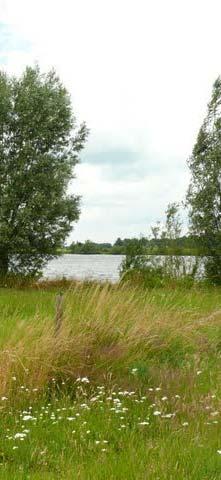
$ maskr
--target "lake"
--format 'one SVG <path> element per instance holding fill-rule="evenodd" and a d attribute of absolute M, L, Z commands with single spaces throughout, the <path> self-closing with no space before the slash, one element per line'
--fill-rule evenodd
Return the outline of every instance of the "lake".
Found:
<path fill-rule="evenodd" d="M 124 256 L 122 255 L 106 255 L 102 254 L 94 255 L 68 254 L 64 254 L 50 261 L 44 269 L 43 274 L 43 278 L 54 279 L 64 277 L 68 279 L 76 279 L 80 280 L 89 279 L 103 281 L 108 280 L 112 282 L 117 282 L 119 279 L 119 268 Z"/>
<path fill-rule="evenodd" d="M 50 279 L 62 278 L 83 280 L 87 279 L 103 281 L 107 280 L 113 282 L 117 282 L 119 279 L 119 269 L 123 259 L 124 259 L 124 255 L 106 255 L 102 254 L 94 255 L 66 254 L 58 257 L 50 261 L 44 269 L 43 272 L 43 277 Z M 195 257 L 188 257 L 180 257 L 184 261 L 187 274 L 191 270 Z M 202 277 L 204 268 L 203 267 L 203 257 L 200 261 L 198 276 Z M 161 256 L 152 256 L 152 259 L 157 259 L 158 263 L 162 264 L 163 259 L 170 257 Z"/>

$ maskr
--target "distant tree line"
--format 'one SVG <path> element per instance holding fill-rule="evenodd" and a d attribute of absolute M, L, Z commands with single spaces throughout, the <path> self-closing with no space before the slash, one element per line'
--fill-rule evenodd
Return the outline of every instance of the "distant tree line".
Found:
<path fill-rule="evenodd" d="M 121 239 L 120 237 L 113 243 L 99 243 L 88 240 L 84 242 L 74 242 L 69 246 L 61 250 L 61 253 L 86 254 L 106 254 L 125 255 L 129 246 L 137 240 L 144 248 L 145 253 L 151 255 L 205 255 L 208 253 L 205 247 L 205 245 L 199 237 L 193 235 L 187 236 L 184 235 L 173 239 L 165 237 L 150 238 L 142 237 L 140 239 L 134 238 L 127 238 Z"/>

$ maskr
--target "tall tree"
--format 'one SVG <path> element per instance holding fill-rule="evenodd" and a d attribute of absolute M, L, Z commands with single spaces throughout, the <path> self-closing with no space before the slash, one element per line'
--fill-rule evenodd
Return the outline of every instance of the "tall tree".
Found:
<path fill-rule="evenodd" d="M 74 167 L 79 159 L 79 154 L 85 143 L 89 131 L 84 123 L 78 128 L 76 124 L 76 119 L 72 111 L 70 96 L 62 84 L 54 71 L 42 75 L 38 66 L 34 68 L 27 67 L 24 73 L 20 78 L 10 77 L 4 73 L 0 73 L 0 275 L 4 275 L 9 271 L 25 274 L 35 274 L 41 269 L 43 265 L 55 252 L 56 248 L 61 246 L 72 227 L 72 223 L 79 218 L 79 196 L 67 194 L 67 187 L 74 174 Z"/>
<path fill-rule="evenodd" d="M 216 283 L 221 283 L 221 184 L 221 78 L 218 77 L 213 86 L 211 101 L 208 105 L 208 109 L 206 117 L 200 129 L 196 143 L 193 149 L 192 155 L 188 162 L 191 173 L 191 180 L 187 195 L 187 203 L 190 208 L 190 220 L 192 232 L 200 236 L 205 247 L 209 254 L 206 266 L 207 275 Z"/>
<path fill-rule="evenodd" d="M 182 227 L 182 223 L 180 218 L 179 209 L 180 207 L 178 203 L 174 202 L 173 203 L 169 203 L 166 210 L 166 220 L 165 229 L 163 232 L 163 237 L 172 240 L 174 240 L 178 239 L 181 235 Z"/>

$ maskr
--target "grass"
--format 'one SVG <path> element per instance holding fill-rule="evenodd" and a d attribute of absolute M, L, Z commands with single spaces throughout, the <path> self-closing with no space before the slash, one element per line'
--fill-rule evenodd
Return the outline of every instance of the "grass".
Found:
<path fill-rule="evenodd" d="M 148 479 L 216 480 L 221 479 L 221 393 L 221 289 L 197 287 L 189 290 L 178 288 L 167 288 L 148 291 L 126 285 L 119 286 L 79 283 L 65 285 L 62 328 L 56 336 L 54 329 L 55 299 L 57 291 L 64 287 L 63 282 L 16 289 L 2 288 L 0 292 L 0 430 L 0 479 L 31 479 L 144 480 Z"/>

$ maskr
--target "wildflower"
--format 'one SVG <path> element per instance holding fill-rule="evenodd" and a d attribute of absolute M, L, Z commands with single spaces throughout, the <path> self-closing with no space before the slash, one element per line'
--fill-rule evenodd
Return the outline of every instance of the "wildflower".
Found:
<path fill-rule="evenodd" d="M 83 378 L 78 377 L 76 381 L 77 382 L 86 383 L 90 383 L 88 377 L 81 377 Z"/>
<path fill-rule="evenodd" d="M 69 421 L 71 421 L 75 420 L 75 417 L 67 417 L 68 422 Z"/>
<path fill-rule="evenodd" d="M 182 426 L 188 426 L 190 424 L 188 422 L 184 422 L 183 421 Z"/>
<path fill-rule="evenodd" d="M 26 415 L 23 417 L 23 421 L 34 420 L 34 416 L 33 418 L 32 415 Z"/>
<path fill-rule="evenodd" d="M 199 375 L 203 372 L 200 370 L 199 369 L 196 373 L 198 374 L 196 375 Z"/>
<path fill-rule="evenodd" d="M 217 450 L 217 452 L 220 456 L 221 454 L 221 450 Z"/>
<path fill-rule="evenodd" d="M 87 410 L 91 409 L 90 408 L 87 404 L 81 404 L 81 408 L 83 408 Z"/>
<path fill-rule="evenodd" d="M 149 422 L 145 421 L 141 422 L 139 422 L 138 425 L 149 425 Z"/>
<path fill-rule="evenodd" d="M 157 416 L 161 415 L 161 412 L 156 410 L 156 411 L 153 412 L 153 415 Z"/>
<path fill-rule="evenodd" d="M 166 418 L 169 419 L 175 416 L 175 413 L 170 413 L 162 415 L 162 418 Z"/>
<path fill-rule="evenodd" d="M 169 398 L 167 396 L 163 396 L 165 397 L 161 397 L 163 398 L 160 400 L 165 401 Z"/>
<path fill-rule="evenodd" d="M 138 369 L 139 368 L 133 368 L 131 371 L 132 374 L 135 375 L 137 373 Z"/>
<path fill-rule="evenodd" d="M 12 448 L 13 450 L 18 449 L 18 446 L 13 446 Z"/>
<path fill-rule="evenodd" d="M 16 433 L 14 437 L 16 439 L 21 439 L 25 437 L 26 437 L 26 433 Z"/>

